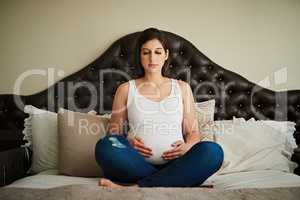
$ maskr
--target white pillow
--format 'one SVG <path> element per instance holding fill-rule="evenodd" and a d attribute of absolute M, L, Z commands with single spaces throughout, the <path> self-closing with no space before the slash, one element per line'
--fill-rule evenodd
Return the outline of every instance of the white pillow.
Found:
<path fill-rule="evenodd" d="M 57 118 L 57 113 L 52 112 L 37 108 L 31 105 L 26 105 L 24 108 L 24 112 L 29 114 L 29 117 L 24 120 L 24 125 L 25 127 L 23 131 L 24 137 L 28 142 L 24 146 L 31 148 L 33 152 L 32 159 L 32 164 L 28 172 L 33 173 L 38 173 L 50 169 L 58 169 L 58 141 Z M 106 114 L 102 116 L 105 117 L 110 118 L 110 114 Z M 95 114 L 95 111 L 90 111 L 89 114 Z"/>
<path fill-rule="evenodd" d="M 57 134 L 57 114 L 55 113 L 40 109 L 30 105 L 26 105 L 24 108 L 24 112 L 29 114 L 29 117 L 25 119 L 25 123 L 24 124 L 25 128 L 23 131 L 24 135 L 24 139 L 28 140 L 28 143 L 25 144 L 25 146 L 29 146 L 33 151 L 32 160 L 32 164 L 29 170 L 30 173 L 38 173 L 45 170 L 50 169 L 56 169 L 57 167 L 58 158 L 57 151 L 58 147 Z"/>
<path fill-rule="evenodd" d="M 259 121 L 270 127 L 275 130 L 274 133 L 274 136 L 279 137 L 281 137 L 284 142 L 284 145 L 285 149 L 281 152 L 289 159 L 290 159 L 293 153 L 295 148 L 297 148 L 296 140 L 295 139 L 293 135 L 296 129 L 296 127 L 295 129 L 296 123 L 289 121 L 283 121 L 265 120 L 257 120 Z M 246 120 L 243 118 L 237 118 L 233 117 L 234 124 L 235 123 L 242 123 L 246 122 Z M 250 118 L 247 122 L 251 123 L 257 121 L 253 118 Z M 278 135 L 275 134 L 276 132 Z"/>
<path fill-rule="evenodd" d="M 276 130 L 280 131 L 285 137 L 285 150 L 284 152 L 288 157 L 290 159 L 292 155 L 295 148 L 297 148 L 296 139 L 295 141 L 294 135 L 296 123 L 295 122 L 287 121 L 281 121 L 265 120 L 261 120 L 263 123 L 271 127 Z"/>
<path fill-rule="evenodd" d="M 268 126 L 264 123 L 260 121 L 239 119 L 235 119 L 231 121 L 226 120 L 225 122 L 219 121 L 214 124 L 214 131 L 216 142 L 220 144 L 224 151 L 224 160 L 222 168 L 216 173 L 220 174 L 224 174 L 244 171 L 267 170 L 277 170 L 287 172 L 292 172 L 296 165 L 293 163 L 282 153 L 285 149 L 285 135 L 278 131 Z"/>

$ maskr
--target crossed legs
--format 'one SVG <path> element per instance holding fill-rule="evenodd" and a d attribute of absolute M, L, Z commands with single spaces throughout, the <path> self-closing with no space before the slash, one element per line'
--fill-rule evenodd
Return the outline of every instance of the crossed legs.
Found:
<path fill-rule="evenodd" d="M 157 167 L 147 162 L 141 154 L 131 146 L 125 136 L 121 135 L 108 135 L 98 141 L 95 148 L 96 161 L 102 168 L 104 175 L 107 179 L 101 179 L 99 183 L 100 185 L 110 187 L 116 187 L 128 184 L 135 184 L 135 186 L 144 187 L 191 187 L 198 186 L 206 180 L 210 176 L 216 172 L 222 165 L 224 155 L 221 147 L 217 143 L 205 141 L 196 144 L 185 154 L 181 157 L 173 160 L 169 162 L 160 169 Z"/>

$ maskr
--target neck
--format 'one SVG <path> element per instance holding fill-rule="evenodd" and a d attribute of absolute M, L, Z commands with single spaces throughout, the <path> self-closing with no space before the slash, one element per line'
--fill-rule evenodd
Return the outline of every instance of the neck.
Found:
<path fill-rule="evenodd" d="M 166 81 L 167 78 L 162 76 L 159 74 L 145 74 L 145 76 L 143 78 L 144 81 L 149 82 L 156 83 L 154 84 L 159 85 Z"/>

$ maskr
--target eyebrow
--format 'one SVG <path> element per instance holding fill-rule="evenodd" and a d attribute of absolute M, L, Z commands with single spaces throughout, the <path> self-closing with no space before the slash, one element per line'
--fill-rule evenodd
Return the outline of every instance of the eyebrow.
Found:
<path fill-rule="evenodd" d="M 142 50 L 147 50 L 152 51 L 150 49 L 146 48 L 142 48 Z M 154 50 L 159 50 L 164 48 L 157 48 Z"/>

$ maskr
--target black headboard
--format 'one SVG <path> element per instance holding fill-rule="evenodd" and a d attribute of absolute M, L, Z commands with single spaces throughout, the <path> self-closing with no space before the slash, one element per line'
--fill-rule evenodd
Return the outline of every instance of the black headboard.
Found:
<path fill-rule="evenodd" d="M 37 107 L 55 111 L 60 107 L 64 107 L 71 110 L 86 112 L 93 109 L 100 113 L 104 113 L 111 112 L 113 97 L 118 85 L 131 79 L 136 78 L 139 74 L 134 65 L 135 42 L 140 33 L 139 31 L 125 36 L 113 43 L 101 56 L 81 70 L 63 79 L 41 92 L 27 96 L 21 96 L 8 94 L 0 95 L 0 126 L 1 150 L 17 147 L 24 143 L 22 132 L 24 119 L 26 115 L 22 110 L 24 105 L 29 104 L 33 105 Z M 185 39 L 175 34 L 169 32 L 165 32 L 170 44 L 170 54 L 171 60 L 168 75 L 170 77 L 187 81 L 192 87 L 195 99 L 198 102 L 213 98 L 216 99 L 216 104 L 215 119 L 230 119 L 234 116 L 238 117 L 262 119 L 287 120 L 296 122 L 297 128 L 295 136 L 298 145 L 300 141 L 300 90 L 296 90 L 280 92 L 275 92 L 261 87 L 249 81 L 237 74 L 221 67 L 212 61 L 198 50 L 195 46 Z M 95 104 L 91 103 L 91 98 Z M 262 66 L 255 66 L 258 68 Z M 19 102 L 17 106 L 16 101 Z"/>

